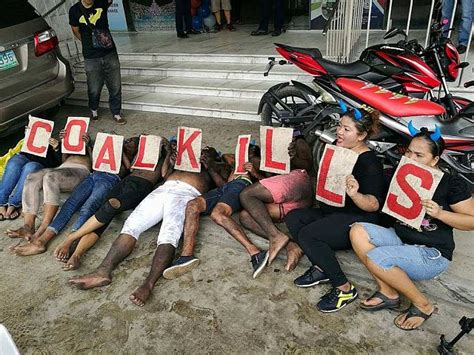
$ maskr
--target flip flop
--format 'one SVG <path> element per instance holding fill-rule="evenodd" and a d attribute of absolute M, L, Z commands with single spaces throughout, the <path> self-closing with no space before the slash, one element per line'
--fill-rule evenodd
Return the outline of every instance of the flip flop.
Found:
<path fill-rule="evenodd" d="M 409 308 L 400 314 L 396 317 L 395 316 L 394 322 L 395 326 L 400 329 L 406 331 L 411 331 L 419 328 L 428 319 L 435 313 L 437 313 L 437 307 L 434 307 L 433 312 L 432 310 L 431 314 L 427 314 L 423 312 L 418 308 L 415 305 L 411 304 Z M 419 317 L 423 319 L 423 321 L 418 327 L 412 328 L 404 328 L 399 325 L 398 326 L 397 320 L 399 320 L 405 313 L 406 315 L 405 320 L 415 317 Z"/>
<path fill-rule="evenodd" d="M 5 215 L 2 213 L 0 213 L 0 221 L 2 221 L 6 220 Z"/>
<path fill-rule="evenodd" d="M 382 302 L 375 305 L 367 305 L 363 303 L 360 304 L 360 308 L 361 308 L 367 311 L 378 311 L 384 309 L 391 309 L 398 308 L 400 305 L 400 298 L 392 299 L 389 298 L 383 294 L 379 291 L 375 291 L 370 297 L 366 299 L 369 300 L 373 298 L 377 298 L 381 299 Z"/>
<path fill-rule="evenodd" d="M 11 221 L 15 220 L 20 217 L 21 213 L 17 210 L 16 210 L 14 211 L 13 211 L 11 215 L 7 218 L 5 218 Z"/>

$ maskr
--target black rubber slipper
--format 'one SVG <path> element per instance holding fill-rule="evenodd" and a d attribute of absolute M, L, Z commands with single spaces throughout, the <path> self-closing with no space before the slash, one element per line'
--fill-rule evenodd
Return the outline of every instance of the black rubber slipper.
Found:
<path fill-rule="evenodd" d="M 374 298 L 378 298 L 382 300 L 382 302 L 376 305 L 366 305 L 362 303 L 360 304 L 360 308 L 361 308 L 367 311 L 378 311 L 384 309 L 391 309 L 398 308 L 400 305 L 400 298 L 394 299 L 390 299 L 379 291 L 375 291 L 367 300 Z"/>
<path fill-rule="evenodd" d="M 409 308 L 400 314 L 396 317 L 395 316 L 394 322 L 395 326 L 400 329 L 406 331 L 411 331 L 417 329 L 423 325 L 427 319 L 429 319 L 433 314 L 437 313 L 438 310 L 435 306 L 431 314 L 427 314 L 423 312 L 414 305 L 412 303 Z M 401 317 L 406 314 L 405 320 L 415 317 L 419 317 L 423 319 L 423 321 L 418 327 L 412 328 L 404 328 L 400 326 L 397 322 Z"/>

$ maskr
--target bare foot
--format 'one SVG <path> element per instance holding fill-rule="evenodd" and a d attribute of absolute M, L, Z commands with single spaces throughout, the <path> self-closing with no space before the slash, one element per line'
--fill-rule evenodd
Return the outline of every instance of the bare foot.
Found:
<path fill-rule="evenodd" d="M 69 250 L 71 243 L 72 242 L 67 239 L 66 239 L 57 246 L 54 252 L 54 255 L 58 261 L 65 262 L 69 259 Z"/>
<path fill-rule="evenodd" d="M 131 294 L 129 298 L 131 302 L 138 306 L 143 307 L 146 301 L 147 301 L 151 294 L 152 289 L 151 289 L 148 285 L 144 284 L 138 288 Z"/>
<path fill-rule="evenodd" d="M 294 270 L 304 253 L 300 247 L 295 243 L 295 242 L 291 241 L 287 244 L 286 248 L 287 254 L 287 262 L 285 266 L 286 271 L 290 271 Z"/>
<path fill-rule="evenodd" d="M 13 249 L 13 253 L 19 256 L 28 256 L 33 255 L 40 254 L 46 251 L 46 246 L 42 243 L 38 241 L 34 241 L 26 244 L 20 245 L 16 247 Z"/>
<path fill-rule="evenodd" d="M 69 280 L 69 284 L 79 289 L 85 290 L 92 289 L 92 288 L 105 286 L 111 283 L 111 276 L 105 272 L 98 270 L 97 271 L 81 276 L 72 278 Z"/>
<path fill-rule="evenodd" d="M 62 269 L 65 271 L 69 271 L 78 269 L 80 265 L 80 257 L 76 255 L 73 254 L 69 259 Z"/>
<path fill-rule="evenodd" d="M 8 237 L 13 238 L 23 238 L 27 239 L 32 237 L 34 230 L 33 228 L 26 225 L 25 225 L 20 228 L 15 230 L 13 230 L 7 229 L 5 233 Z"/>
<path fill-rule="evenodd" d="M 270 265 L 277 256 L 280 251 L 286 246 L 289 241 L 289 237 L 282 233 L 279 233 L 278 236 L 270 239 L 269 250 L 268 249 L 269 254 L 269 258 L 268 265 Z"/>

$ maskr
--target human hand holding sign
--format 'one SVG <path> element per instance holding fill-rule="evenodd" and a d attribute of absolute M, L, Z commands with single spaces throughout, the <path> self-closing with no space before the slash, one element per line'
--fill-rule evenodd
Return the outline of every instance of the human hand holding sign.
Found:
<path fill-rule="evenodd" d="M 57 151 L 59 147 L 59 143 L 60 143 L 57 139 L 53 138 L 50 138 L 49 141 L 48 141 L 52 148 L 56 151 Z"/>
<path fill-rule="evenodd" d="M 426 209 L 426 213 L 430 216 L 434 218 L 438 218 L 443 208 L 434 201 L 430 199 L 424 199 L 422 200 L 421 201 L 421 205 Z"/>
<path fill-rule="evenodd" d="M 359 184 L 358 182 L 353 175 L 348 175 L 346 178 L 345 183 L 346 181 L 346 191 L 348 196 L 352 198 L 358 193 L 359 188 Z"/>
<path fill-rule="evenodd" d="M 257 171 L 254 166 L 253 163 L 249 162 L 246 162 L 244 165 L 244 170 L 249 173 L 252 177 L 257 177 L 258 175 Z"/>

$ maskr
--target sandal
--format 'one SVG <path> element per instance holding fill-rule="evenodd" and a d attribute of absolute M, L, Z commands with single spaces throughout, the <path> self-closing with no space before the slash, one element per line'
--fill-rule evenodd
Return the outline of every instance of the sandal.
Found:
<path fill-rule="evenodd" d="M 121 125 L 125 125 L 127 122 L 127 120 L 122 117 L 120 116 L 122 115 L 113 115 L 113 118 L 117 124 Z"/>
<path fill-rule="evenodd" d="M 9 220 L 11 221 L 16 220 L 21 214 L 19 210 L 15 209 L 10 215 L 8 218 L 4 218 Z"/>
<path fill-rule="evenodd" d="M 0 213 L 0 221 L 2 221 L 6 220 L 5 215 L 2 213 Z"/>
<path fill-rule="evenodd" d="M 418 308 L 415 305 L 411 304 L 409 308 L 400 314 L 394 319 L 394 323 L 397 327 L 398 328 L 405 331 L 411 331 L 417 329 L 422 325 L 423 325 L 425 321 L 431 317 L 431 315 L 437 313 L 438 310 L 436 306 L 430 314 L 427 314 L 423 312 Z M 399 325 L 397 321 L 403 316 L 405 315 L 406 314 L 405 320 L 415 317 L 419 317 L 423 319 L 423 321 L 418 327 L 412 328 L 404 328 Z"/>
<path fill-rule="evenodd" d="M 382 302 L 379 303 L 375 305 L 367 305 L 363 303 L 360 303 L 360 308 L 361 308 L 367 311 L 378 311 L 384 309 L 391 309 L 398 308 L 400 305 L 400 299 L 399 297 L 395 299 L 391 299 L 386 296 L 379 291 L 376 291 L 369 297 L 366 299 L 369 300 L 375 298 L 379 298 Z"/>

